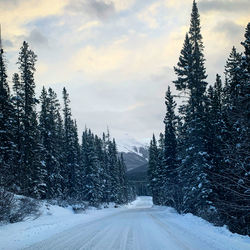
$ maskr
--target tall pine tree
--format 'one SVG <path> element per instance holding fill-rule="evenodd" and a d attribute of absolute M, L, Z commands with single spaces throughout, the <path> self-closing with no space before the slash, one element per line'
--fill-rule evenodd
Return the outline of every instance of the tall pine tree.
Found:
<path fill-rule="evenodd" d="M 35 84 L 34 80 L 35 64 L 37 56 L 35 54 L 29 47 L 28 42 L 23 42 L 23 45 L 19 54 L 18 63 L 21 74 L 22 93 L 23 101 L 23 115 L 22 119 L 23 129 L 23 143 L 21 151 L 22 156 L 22 167 L 21 172 L 22 184 L 22 193 L 26 195 L 38 198 L 45 198 L 45 189 L 44 176 L 46 175 L 45 170 L 45 166 L 41 160 L 41 146 L 39 142 L 39 132 L 38 128 L 37 119 L 36 105 L 38 101 L 35 96 Z"/>
<path fill-rule="evenodd" d="M 11 129 L 13 125 L 13 107 L 11 102 L 9 86 L 8 87 L 7 76 L 4 54 L 2 47 L 0 47 L 0 185 L 9 189 L 14 186 L 13 185 L 14 178 L 13 173 L 13 164 L 14 162 L 13 155 L 15 148 L 13 137 L 13 133 Z M 1 45 L 1 40 L 0 43 Z"/>
<path fill-rule="evenodd" d="M 183 143 L 185 153 L 182 162 L 182 176 L 184 185 L 183 188 L 186 195 L 185 199 L 185 206 L 189 212 L 192 212 L 196 214 L 202 214 L 204 210 L 209 204 L 209 195 L 211 192 L 211 188 L 207 176 L 207 171 L 210 167 L 208 159 L 208 153 L 206 149 L 206 135 L 205 112 L 204 107 L 206 84 L 206 72 L 204 62 L 205 61 L 203 52 L 204 48 L 202 40 L 202 36 L 200 30 L 200 18 L 196 2 L 194 0 L 191 16 L 191 20 L 189 34 L 186 38 L 178 66 L 175 70 L 178 77 L 177 81 L 174 82 L 178 90 L 188 90 L 188 102 L 184 109 L 184 123 L 185 139 Z"/>

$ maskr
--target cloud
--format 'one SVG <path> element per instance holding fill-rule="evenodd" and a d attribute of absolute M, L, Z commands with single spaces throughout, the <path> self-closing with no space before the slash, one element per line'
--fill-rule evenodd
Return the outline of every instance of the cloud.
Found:
<path fill-rule="evenodd" d="M 12 48 L 14 45 L 12 41 L 7 39 L 3 39 L 2 43 L 4 48 Z"/>
<path fill-rule="evenodd" d="M 157 17 L 158 11 L 162 4 L 162 3 L 158 1 L 152 4 L 148 7 L 142 11 L 138 14 L 138 18 L 142 21 L 146 23 L 149 27 L 149 28 L 154 29 L 158 27 L 159 25 L 159 23 L 157 21 Z"/>
<path fill-rule="evenodd" d="M 33 29 L 30 33 L 28 37 L 25 39 L 23 40 L 26 40 L 30 42 L 31 44 L 42 47 L 47 47 L 48 45 L 48 41 L 47 37 L 46 37 L 37 29 Z"/>
<path fill-rule="evenodd" d="M 202 0 L 204 1 L 199 1 L 199 7 L 202 12 L 216 11 L 217 12 L 239 12 L 237 11 L 244 12 L 249 12 L 250 10 L 250 1 L 248 0 L 236 0 L 238 1 L 232 0 Z"/>
<path fill-rule="evenodd" d="M 110 1 L 114 3 L 115 7 L 115 8 L 117 11 L 121 11 L 126 10 L 132 7 L 137 1 L 138 0 L 112 0 L 114 1 Z"/>
<path fill-rule="evenodd" d="M 241 36 L 243 31 L 243 27 L 231 21 L 224 21 L 219 23 L 214 27 L 214 31 L 218 32 L 225 33 L 229 39 L 234 38 L 232 37 L 237 37 L 237 38 Z"/>
<path fill-rule="evenodd" d="M 15 8 L 19 3 L 20 5 L 21 0 L 12 0 L 8 1 L 4 0 L 0 0 L 0 5 L 2 9 L 8 9 L 12 8 L 10 9 Z"/>
<path fill-rule="evenodd" d="M 81 13 L 89 15 L 91 17 L 98 18 L 102 20 L 104 20 L 111 17 L 111 16 L 115 15 L 115 7 L 113 2 L 109 2 L 109 3 L 99 0 L 84 0 L 86 1 L 80 0 L 74 0 L 76 1 L 71 1 L 66 7 L 70 12 L 75 13 Z"/>
<path fill-rule="evenodd" d="M 9 40 L 14 41 L 20 42 L 16 37 L 25 37 L 29 36 L 30 32 L 29 28 L 33 29 L 36 27 L 27 27 L 30 23 L 41 18 L 51 16 L 62 15 L 65 5 L 68 0 L 53 0 L 53 4 L 51 0 L 45 0 L 41 1 L 33 0 L 26 1 L 18 0 L 4 1 L 0 1 L 1 16 L 1 20 L 3 37 Z M 15 43 L 15 48 L 17 45 Z"/>
<path fill-rule="evenodd" d="M 97 48 L 92 46 L 88 46 L 84 48 L 77 52 L 75 56 L 72 59 L 72 64 L 75 70 L 78 71 L 82 71 L 86 73 L 94 76 L 96 74 L 101 74 L 107 72 L 113 71 L 117 69 L 127 56 L 126 50 L 110 45 L 112 46 Z"/>
<path fill-rule="evenodd" d="M 78 31 L 87 30 L 88 29 L 92 29 L 94 27 L 98 27 L 100 24 L 100 22 L 95 20 L 96 21 L 90 21 L 86 23 L 85 23 L 78 28 Z"/>

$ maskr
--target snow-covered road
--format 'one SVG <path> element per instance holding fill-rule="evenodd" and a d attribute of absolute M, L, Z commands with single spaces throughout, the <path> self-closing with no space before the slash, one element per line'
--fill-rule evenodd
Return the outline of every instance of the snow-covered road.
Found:
<path fill-rule="evenodd" d="M 232 249 L 239 250 L 250 249 L 250 244 L 249 237 L 234 235 L 229 232 L 224 228 L 217 228 L 206 222 L 198 218 L 191 215 L 182 216 L 177 214 L 170 208 L 152 207 L 151 197 L 139 197 L 135 202 L 126 209 L 122 209 L 117 212 L 89 222 L 79 224 L 64 231 L 56 234 L 49 238 L 32 245 L 28 249 L 39 249 L 60 250 L 65 249 L 74 250 L 78 249 L 95 250 L 117 250 L 121 249 L 138 250 L 179 250 L 183 249 L 198 250 L 220 250 L 218 249 L 228 250 Z"/>

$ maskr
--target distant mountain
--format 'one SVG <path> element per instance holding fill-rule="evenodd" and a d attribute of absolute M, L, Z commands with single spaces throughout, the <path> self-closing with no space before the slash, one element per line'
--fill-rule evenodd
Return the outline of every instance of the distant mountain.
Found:
<path fill-rule="evenodd" d="M 127 172 L 127 176 L 129 184 L 131 185 L 135 188 L 137 195 L 142 196 L 152 195 L 149 188 L 149 185 L 147 173 L 148 167 L 148 163 L 133 169 Z"/>
<path fill-rule="evenodd" d="M 148 156 L 149 158 L 148 148 L 147 144 L 144 144 L 139 142 L 135 139 L 131 137 L 127 134 L 125 134 L 123 138 L 120 138 L 117 142 L 117 148 L 119 153 L 123 153 L 124 160 L 128 171 L 139 167 L 148 163 Z"/>
<path fill-rule="evenodd" d="M 127 172 L 127 177 L 128 175 L 129 180 L 145 180 L 146 182 L 147 178 L 147 173 L 148 167 L 148 163 L 145 164 L 140 166 L 136 168 L 132 169 Z"/>

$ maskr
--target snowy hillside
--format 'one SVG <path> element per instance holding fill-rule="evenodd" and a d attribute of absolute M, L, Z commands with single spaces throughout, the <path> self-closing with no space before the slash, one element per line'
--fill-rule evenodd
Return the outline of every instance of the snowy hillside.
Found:
<path fill-rule="evenodd" d="M 148 143 L 146 142 L 144 143 L 140 142 L 134 138 L 127 134 L 125 134 L 117 140 L 117 148 L 119 153 L 123 153 L 124 159 L 128 170 L 132 170 L 133 169 L 141 166 L 147 164 L 148 160 Z"/>
<path fill-rule="evenodd" d="M 130 134 L 125 133 L 124 135 L 117 140 L 117 146 L 118 152 L 128 153 L 129 152 L 137 154 L 140 156 L 146 158 L 144 159 L 148 159 L 148 155 L 143 151 L 147 151 L 148 147 L 148 143 L 146 142 L 140 142 L 134 138 L 129 135 Z"/>

